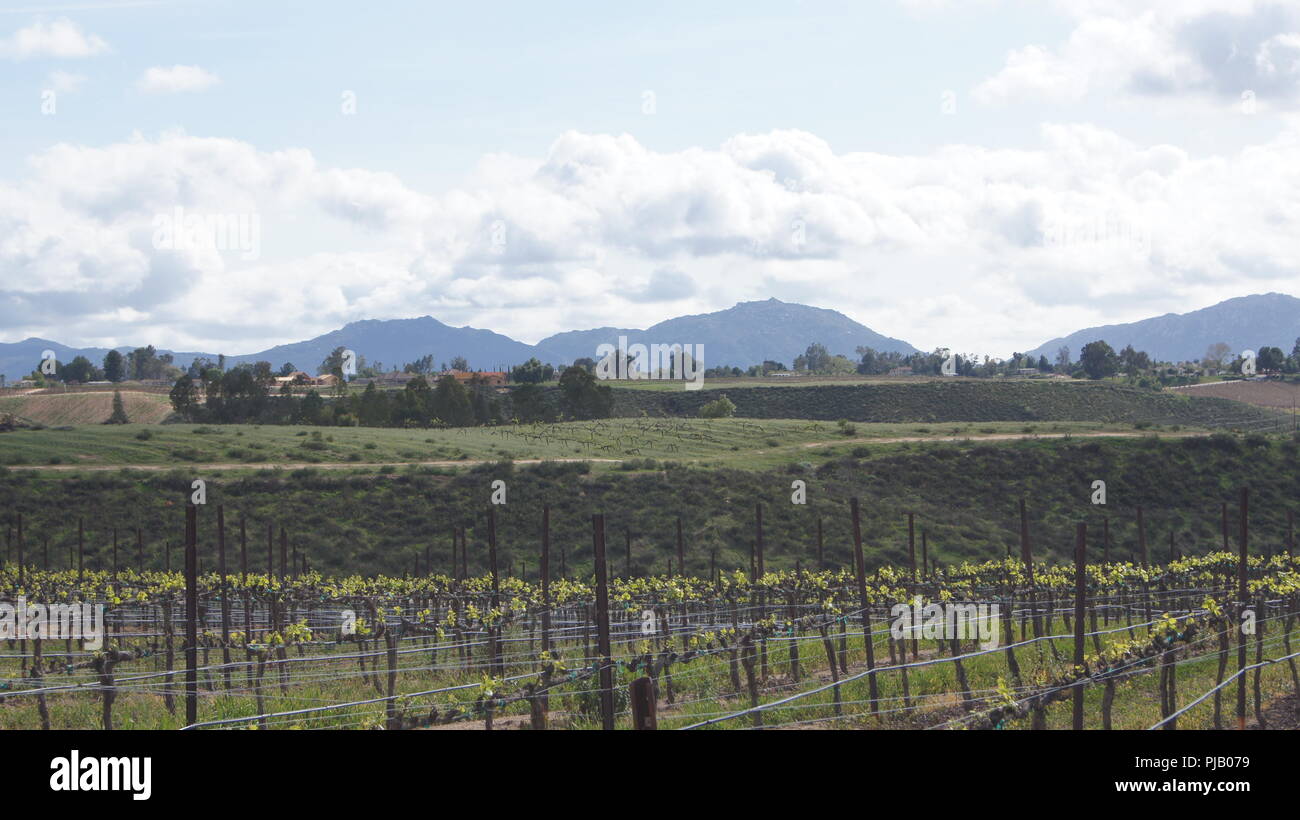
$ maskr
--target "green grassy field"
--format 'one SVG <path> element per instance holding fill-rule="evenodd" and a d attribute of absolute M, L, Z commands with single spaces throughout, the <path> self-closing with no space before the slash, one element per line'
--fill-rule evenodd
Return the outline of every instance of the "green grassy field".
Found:
<path fill-rule="evenodd" d="M 1132 425 L 1079 422 L 1026 423 L 1008 422 L 921 424 L 854 423 L 844 428 L 834 423 L 786 420 L 617 419 L 541 425 L 415 430 L 384 428 L 229 425 L 91 425 L 0 433 L 0 465 L 98 468 L 126 466 L 249 465 L 249 469 L 271 466 L 395 464 L 445 462 L 447 466 L 480 461 L 552 459 L 654 459 L 754 469 L 772 468 L 796 460 L 833 457 L 861 445 L 956 439 L 999 439 L 1004 437 L 1130 435 L 1145 433 Z M 1182 427 L 1163 430 L 1165 434 L 1188 434 L 1196 431 Z"/>

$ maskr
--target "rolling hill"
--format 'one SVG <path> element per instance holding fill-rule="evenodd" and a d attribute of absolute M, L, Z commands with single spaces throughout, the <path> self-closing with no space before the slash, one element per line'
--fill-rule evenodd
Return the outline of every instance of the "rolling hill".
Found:
<path fill-rule="evenodd" d="M 744 302 L 725 310 L 670 319 L 642 329 L 608 327 L 557 334 L 540 341 L 537 347 L 553 352 L 566 362 L 582 357 L 594 357 L 599 344 L 617 344 L 619 335 L 628 336 L 628 344 L 703 344 L 705 366 L 749 366 L 769 359 L 789 365 L 813 343 L 822 343 L 832 352 L 852 357 L 857 346 L 869 346 L 879 351 L 916 352 L 916 348 L 904 341 L 884 336 L 836 311 L 773 300 Z"/>
<path fill-rule="evenodd" d="M 55 394 L 23 395 L 0 398 L 0 414 L 11 413 L 26 420 L 46 425 L 73 425 L 102 424 L 112 415 L 113 392 L 107 391 Z M 158 423 L 172 413 L 172 407 L 166 394 L 125 390 L 121 393 L 128 418 L 132 423 Z"/>
<path fill-rule="evenodd" d="M 450 326 L 432 317 L 357 321 L 312 339 L 277 346 L 259 352 L 226 356 L 228 365 L 268 360 L 276 369 L 287 362 L 312 373 L 332 350 L 341 346 L 355 351 L 369 363 L 379 362 L 396 369 L 429 353 L 435 356 L 435 367 L 463 355 L 472 370 L 497 370 L 535 358 L 558 365 L 593 355 L 599 343 L 616 344 L 619 335 L 629 336 L 629 342 L 704 344 L 706 366 L 749 366 L 770 359 L 789 364 L 812 343 L 821 342 L 832 352 L 851 356 L 860 344 L 884 351 L 915 352 L 909 343 L 883 336 L 837 312 L 771 299 L 760 302 L 740 303 L 727 310 L 666 320 L 644 330 L 609 327 L 556 334 L 532 346 L 490 330 Z M 18 342 L 0 344 L 0 372 L 12 382 L 31 372 L 39 364 L 42 351 L 52 349 L 62 363 L 82 354 L 99 366 L 108 348 L 77 348 L 34 337 Z M 176 366 L 187 367 L 197 357 L 216 360 L 216 353 L 176 352 L 159 348 L 159 353 L 172 353 Z M 119 352 L 128 353 L 132 347 L 119 347 Z"/>
<path fill-rule="evenodd" d="M 1137 350 L 1145 351 L 1157 360 L 1178 362 L 1201 359 L 1209 346 L 1218 342 L 1225 342 L 1234 352 L 1268 345 L 1280 347 L 1288 354 L 1300 334 L 1300 299 L 1279 292 L 1233 298 L 1209 307 L 1183 314 L 1168 314 L 1131 323 L 1093 327 L 1048 341 L 1028 353 L 1034 357 L 1045 355 L 1052 361 L 1059 347 L 1066 346 L 1076 360 L 1081 347 L 1090 342 L 1102 339 L 1117 351 L 1130 344 Z"/>

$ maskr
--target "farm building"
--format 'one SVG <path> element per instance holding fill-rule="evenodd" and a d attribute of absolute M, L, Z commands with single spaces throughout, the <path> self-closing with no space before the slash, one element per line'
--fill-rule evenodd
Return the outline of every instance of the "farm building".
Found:
<path fill-rule="evenodd" d="M 292 372 L 285 376 L 279 376 L 274 379 L 277 386 L 286 386 L 332 387 L 338 384 L 338 377 L 333 374 L 326 374 L 313 376 L 301 370 Z"/>
<path fill-rule="evenodd" d="M 508 373 L 499 371 L 480 371 L 476 372 L 452 370 L 438 374 L 442 376 L 451 375 L 459 382 L 467 385 L 478 379 L 483 384 L 490 387 L 502 387 L 506 385 Z"/>

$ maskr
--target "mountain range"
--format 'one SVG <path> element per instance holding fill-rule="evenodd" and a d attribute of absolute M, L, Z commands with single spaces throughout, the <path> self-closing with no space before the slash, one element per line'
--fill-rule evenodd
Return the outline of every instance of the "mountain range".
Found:
<path fill-rule="evenodd" d="M 593 357 L 600 344 L 617 345 L 620 336 L 627 336 L 627 344 L 703 344 L 705 366 L 747 366 L 769 360 L 790 366 L 814 341 L 823 344 L 833 353 L 841 353 L 852 357 L 857 346 L 909 354 L 918 351 L 907 342 L 881 335 L 836 311 L 783 302 L 773 298 L 765 301 L 742 302 L 731 308 L 713 313 L 683 316 L 663 321 L 645 329 L 607 327 L 556 334 L 541 340 L 537 347 L 550 353 L 552 361 L 570 362 L 581 357 Z"/>
<path fill-rule="evenodd" d="M 631 343 L 703 344 L 705 366 L 747 366 L 771 359 L 788 365 L 812 343 L 820 342 L 832 351 L 852 355 L 857 346 L 869 346 L 878 350 L 911 353 L 917 350 L 904 341 L 883 336 L 835 311 L 773 300 L 740 303 L 720 312 L 673 318 L 644 329 L 609 327 L 556 334 L 531 346 L 490 330 L 450 326 L 430 317 L 358 321 L 309 340 L 277 346 L 255 353 L 225 356 L 228 365 L 267 360 L 276 368 L 287 362 L 311 373 L 338 346 L 354 350 L 369 363 L 382 362 L 386 368 L 398 368 L 427 354 L 434 355 L 435 367 L 463 355 L 472 369 L 496 370 L 534 358 L 557 365 L 594 355 L 600 343 L 618 344 L 620 334 Z M 53 350 L 62 363 L 82 354 L 99 366 L 108 348 L 74 348 L 45 339 L 31 338 L 16 343 L 0 343 L 0 372 L 12 381 L 33 371 L 45 349 Z M 177 352 L 159 348 L 158 353 L 172 353 L 175 365 L 186 368 L 198 356 L 216 361 L 216 353 Z"/>
<path fill-rule="evenodd" d="M 858 346 L 910 354 L 918 349 L 904 341 L 882 335 L 836 311 L 770 299 L 740 303 L 722 311 L 672 318 L 643 329 L 610 327 L 562 332 L 530 345 L 490 330 L 450 326 L 430 316 L 402 319 L 356 321 L 318 337 L 253 353 L 226 356 L 228 365 L 267 360 L 277 369 L 287 362 L 312 373 L 332 350 L 341 346 L 392 369 L 431 353 L 437 366 L 463 355 L 472 369 L 496 370 L 534 358 L 558 365 L 594 355 L 599 344 L 617 345 L 620 335 L 629 343 L 702 344 L 706 366 L 746 366 L 772 360 L 789 366 L 811 343 L 820 342 L 832 352 L 852 356 Z M 1212 343 L 1225 342 L 1235 351 L 1274 344 L 1288 352 L 1300 333 L 1300 299 L 1276 292 L 1235 298 L 1184 314 L 1168 314 L 1131 323 L 1088 328 L 1044 343 L 1028 353 L 1054 359 L 1058 348 L 1066 345 L 1075 359 L 1085 343 L 1101 339 L 1117 351 L 1129 344 L 1158 360 L 1177 361 L 1200 359 Z M 19 342 L 0 344 L 0 372 L 12 382 L 35 369 L 45 349 L 53 350 L 62 363 L 82 354 L 99 366 L 108 348 L 74 348 L 57 342 L 33 337 Z M 186 367 L 197 357 L 216 360 L 217 354 L 159 349 L 159 353 L 172 353 L 176 365 Z"/>
<path fill-rule="evenodd" d="M 1256 350 L 1264 345 L 1277 346 L 1289 354 L 1300 333 L 1300 299 L 1280 293 L 1266 293 L 1228 299 L 1212 306 L 1182 314 L 1171 313 L 1131 323 L 1101 326 L 1082 330 L 1049 341 L 1027 353 L 1036 357 L 1042 355 L 1054 362 L 1058 348 L 1066 346 L 1075 360 L 1086 343 L 1105 340 L 1116 352 L 1130 344 L 1137 350 L 1147 352 L 1154 360 L 1175 362 L 1197 360 L 1204 357 L 1209 346 L 1219 342 L 1227 343 L 1233 352 L 1249 349 Z"/>

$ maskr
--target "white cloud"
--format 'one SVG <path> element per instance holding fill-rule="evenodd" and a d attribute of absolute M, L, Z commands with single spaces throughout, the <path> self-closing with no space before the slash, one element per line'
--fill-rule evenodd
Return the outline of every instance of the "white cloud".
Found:
<path fill-rule="evenodd" d="M 631 137 L 565 132 L 542 157 L 487 156 L 460 188 L 432 194 L 414 190 L 391 173 L 321 167 L 307 150 L 263 151 L 241 141 L 171 134 L 98 147 L 58 145 L 32 158 L 25 180 L 0 186 L 0 323 L 14 339 L 34 334 L 77 343 L 144 339 L 176 348 L 242 353 L 324 332 L 356 319 L 431 314 L 451 323 L 488 327 L 531 342 L 558 330 L 604 325 L 643 326 L 671 315 L 702 312 L 769 295 L 835 308 L 882 332 L 924 347 L 950 345 L 964 351 L 1006 354 L 1080 327 L 1190 309 L 1243 293 L 1294 289 L 1294 272 L 1300 265 L 1300 121 L 1272 140 L 1231 154 L 1200 157 L 1169 145 L 1141 146 L 1094 125 L 1048 125 L 1034 149 L 1000 150 L 956 144 L 922 155 L 836 153 L 826 141 L 801 130 L 737 135 L 715 150 L 651 151 Z M 153 218 L 179 207 L 194 214 L 259 214 L 263 255 L 252 262 L 211 248 L 163 250 L 151 245 Z"/>
<path fill-rule="evenodd" d="M 93 34 L 87 35 L 74 23 L 66 18 L 60 18 L 52 22 L 38 21 L 27 27 L 20 29 L 10 37 L 0 41 L 0 56 L 13 60 L 23 60 L 42 57 L 65 58 L 82 58 L 108 53 L 110 49 L 103 39 Z"/>
<path fill-rule="evenodd" d="M 1075 26 L 1065 41 L 1055 45 L 1031 44 L 1009 51 L 1001 70 L 977 83 L 972 93 L 977 101 L 994 105 L 1021 102 L 1075 102 L 1089 96 L 1151 100 L 1172 98 L 1189 99 L 1218 105 L 1237 100 L 1249 90 L 1261 101 L 1293 102 L 1300 99 L 1300 11 L 1271 2 L 1244 0 L 1209 0 L 1137 4 L 1099 0 L 1075 0 L 1056 4 L 1075 19 Z"/>
<path fill-rule="evenodd" d="M 171 67 L 152 67 L 146 70 L 137 82 L 137 88 L 146 93 L 177 93 L 201 91 L 219 84 L 220 80 L 218 76 L 205 70 L 198 66 L 175 65 Z"/>

